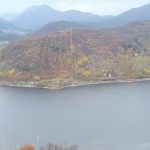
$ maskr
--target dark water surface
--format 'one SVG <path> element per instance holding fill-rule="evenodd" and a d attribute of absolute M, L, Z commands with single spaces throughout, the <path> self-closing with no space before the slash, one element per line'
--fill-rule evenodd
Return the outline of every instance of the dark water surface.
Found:
<path fill-rule="evenodd" d="M 81 150 L 87 150 L 91 149 L 102 150 L 150 150 L 150 82 L 146 81 L 147 82 L 133 83 L 110 84 L 102 85 L 96 85 L 59 90 L 52 90 L 32 89 L 18 88 L 0 87 L 0 150 L 16 150 L 21 145 L 25 143 L 32 143 L 38 147 L 40 144 L 55 143 L 79 144 Z"/>

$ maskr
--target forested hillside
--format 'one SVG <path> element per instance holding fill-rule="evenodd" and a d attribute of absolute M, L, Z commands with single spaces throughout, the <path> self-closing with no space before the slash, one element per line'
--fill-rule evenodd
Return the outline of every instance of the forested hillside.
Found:
<path fill-rule="evenodd" d="M 123 27 L 112 29 L 76 29 L 72 30 L 72 29 L 62 32 L 51 33 L 46 35 L 30 37 L 26 39 L 19 41 L 13 43 L 8 46 L 0 51 L 0 76 L 1 80 L 6 81 L 33 81 L 38 84 L 44 86 L 49 86 L 49 85 L 53 79 L 56 83 L 60 83 L 65 81 L 65 83 L 70 84 L 75 81 L 87 81 L 113 80 L 124 79 L 133 79 L 146 77 L 150 77 L 150 21 L 146 21 L 142 22 L 136 22 L 132 24 L 127 25 Z"/>

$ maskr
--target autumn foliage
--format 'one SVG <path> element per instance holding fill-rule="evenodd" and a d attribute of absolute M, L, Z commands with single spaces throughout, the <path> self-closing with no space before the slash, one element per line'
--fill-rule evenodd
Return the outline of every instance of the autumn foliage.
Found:
<path fill-rule="evenodd" d="M 79 150 L 79 149 L 78 145 L 74 145 L 60 144 L 46 144 L 48 145 L 43 145 L 38 148 L 38 150 Z M 19 148 L 21 149 L 18 150 L 35 150 L 34 146 L 30 144 L 26 144 L 28 145 L 25 145 Z"/>
<path fill-rule="evenodd" d="M 93 81 L 111 79 L 137 78 L 148 77 L 150 76 L 150 32 L 149 28 L 150 24 L 150 21 L 146 21 L 142 23 L 136 23 L 113 29 L 79 29 L 69 30 L 64 32 L 60 32 L 52 33 L 46 35 L 40 36 L 33 36 L 13 43 L 8 46 L 0 51 L 0 79 L 14 81 L 27 81 L 43 83 L 45 84 L 47 80 L 48 81 L 57 79 L 58 80 L 63 80 L 67 79 L 83 81 L 81 80 L 89 80 Z"/>
<path fill-rule="evenodd" d="M 19 150 L 35 150 L 33 146 L 29 144 L 27 145 L 22 146 Z"/>

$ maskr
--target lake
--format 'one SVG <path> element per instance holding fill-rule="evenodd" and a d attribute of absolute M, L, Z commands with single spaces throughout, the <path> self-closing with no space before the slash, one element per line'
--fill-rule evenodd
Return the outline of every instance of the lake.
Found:
<path fill-rule="evenodd" d="M 19 146 L 25 143 L 32 143 L 38 147 L 42 144 L 52 143 L 71 144 L 78 144 L 81 150 L 146 150 L 150 149 L 150 84 L 149 80 L 144 82 L 132 83 L 119 83 L 111 84 L 93 85 L 81 87 L 77 87 L 60 90 L 52 90 L 34 89 L 22 88 L 0 87 L 0 150 L 15 150 L 19 148 Z"/>

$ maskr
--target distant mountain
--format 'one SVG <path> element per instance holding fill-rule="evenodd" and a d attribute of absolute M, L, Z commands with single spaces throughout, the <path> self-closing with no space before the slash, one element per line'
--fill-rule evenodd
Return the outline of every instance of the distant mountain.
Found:
<path fill-rule="evenodd" d="M 7 21 L 3 19 L 0 18 L 0 30 L 5 29 L 16 29 L 16 27 Z"/>
<path fill-rule="evenodd" d="M 69 30 L 62 32 L 56 32 L 51 33 L 41 36 L 35 36 L 29 37 L 23 40 L 19 40 L 0 50 L 0 66 L 1 72 L 4 72 L 4 77 L 0 77 L 4 81 L 10 81 L 10 83 L 23 83 L 43 87 L 62 87 L 66 85 L 72 85 L 86 81 L 86 82 L 90 81 L 94 82 L 95 81 L 107 80 L 133 79 L 145 77 L 150 77 L 149 69 L 150 59 L 150 21 L 145 21 L 141 22 L 136 22 L 122 27 L 111 29 L 112 28 L 104 29 L 77 29 Z M 25 82 L 18 82 L 23 81 Z"/>
<path fill-rule="evenodd" d="M 36 29 L 42 27 L 42 26 L 47 24 L 48 23 L 57 19 L 57 18 L 60 14 L 61 13 L 47 6 L 43 5 L 41 6 L 33 6 L 27 9 L 12 21 L 13 25 L 14 23 L 15 25 L 25 29 Z"/>
<path fill-rule="evenodd" d="M 14 19 L 12 21 L 13 24 L 21 28 L 25 29 L 29 29 L 36 30 L 43 27 L 44 26 L 49 23 L 61 21 L 63 20 L 71 22 L 86 23 L 94 26 L 101 27 L 115 27 L 124 25 L 135 21 L 139 21 L 146 20 L 150 19 L 150 4 L 148 4 L 141 7 L 132 9 L 121 14 L 117 16 L 103 16 L 95 15 L 91 13 L 85 13 L 78 11 L 73 10 L 65 11 L 59 11 L 52 8 L 46 5 L 37 6 L 33 6 L 27 9 L 19 15 Z"/>
<path fill-rule="evenodd" d="M 93 14 L 88 12 L 84 13 L 80 11 L 72 10 L 68 10 L 70 11 L 63 12 L 63 16 L 62 14 L 63 20 L 69 21 L 84 22 L 82 23 L 87 22 L 94 22 L 105 21 L 113 18 L 113 16 L 108 16 L 110 15 L 106 16 L 95 15 Z"/>
<path fill-rule="evenodd" d="M 122 26 L 129 23 L 136 21 L 138 21 L 149 20 L 150 18 L 150 4 L 146 4 L 148 5 L 145 5 L 141 7 L 135 8 L 125 12 L 109 20 L 107 20 L 99 24 L 101 26 L 113 27 Z"/>
<path fill-rule="evenodd" d="M 112 16 L 104 16 L 102 17 L 98 15 L 96 15 L 89 13 L 85 13 L 78 11 L 74 11 L 74 10 L 62 12 L 63 11 L 58 11 L 46 5 L 42 5 L 40 6 L 33 6 L 27 9 L 17 17 L 13 20 L 12 21 L 13 24 L 19 27 L 26 29 L 31 29 L 35 30 L 42 27 L 43 26 L 51 22 L 55 22 L 64 20 L 66 21 L 83 22 L 92 22 L 103 21 L 112 18 Z"/>
<path fill-rule="evenodd" d="M 10 41 L 19 39 L 23 37 L 27 34 L 25 31 L 21 31 L 23 30 L 13 25 L 7 21 L 3 19 L 0 19 L 0 41 Z"/>
<path fill-rule="evenodd" d="M 79 28 L 83 28 L 88 27 L 88 25 L 80 23 L 71 22 L 67 21 L 60 21 L 56 22 L 50 23 L 41 28 L 36 31 L 35 31 L 34 35 L 41 35 L 48 34 L 52 32 L 60 32 L 71 29 Z"/>
<path fill-rule="evenodd" d="M 137 21 L 147 20 L 150 19 L 150 4 L 148 4 L 141 7 L 132 9 L 123 13 L 117 17 L 117 19 L 119 22 L 123 22 L 120 24 L 128 23 L 132 22 Z"/>
<path fill-rule="evenodd" d="M 3 18 L 5 20 L 10 21 L 17 17 L 19 14 L 20 13 L 6 13 L 4 14 L 0 14 L 0 18 Z"/>

